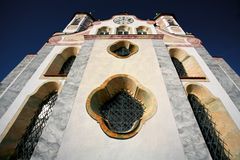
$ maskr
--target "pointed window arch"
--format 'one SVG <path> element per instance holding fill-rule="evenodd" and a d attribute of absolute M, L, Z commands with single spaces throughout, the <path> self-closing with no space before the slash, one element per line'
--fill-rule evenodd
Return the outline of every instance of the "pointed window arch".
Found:
<path fill-rule="evenodd" d="M 169 50 L 170 56 L 175 67 L 180 78 L 183 79 L 206 79 L 206 77 L 200 66 L 197 62 L 194 57 L 187 54 L 187 52 L 181 49 L 177 48 L 173 48 Z"/>
<path fill-rule="evenodd" d="M 73 47 L 69 47 L 65 49 L 59 54 L 58 54 L 52 62 L 51 64 L 44 75 L 45 76 L 49 77 L 50 76 L 55 76 L 53 77 L 62 76 L 67 76 L 73 64 L 77 54 L 79 50 L 79 48 Z"/>
<path fill-rule="evenodd" d="M 116 34 L 121 35 L 128 35 L 129 34 L 131 29 L 129 28 L 131 27 L 125 26 L 121 26 L 117 27 L 117 29 Z"/>
<path fill-rule="evenodd" d="M 97 35 L 109 35 L 111 31 L 112 30 L 108 27 L 104 26 L 104 27 L 99 28 L 97 32 Z"/>
<path fill-rule="evenodd" d="M 203 86 L 196 84 L 189 84 L 186 89 L 188 95 L 188 99 L 191 105 L 192 109 L 200 128 L 208 148 L 213 160 L 219 160 L 238 159 L 240 152 L 240 146 L 235 144 L 240 144 L 240 132 L 238 128 L 226 110 L 221 100 L 212 95 L 212 94 L 208 89 Z"/>
<path fill-rule="evenodd" d="M 0 159 L 30 159 L 35 147 L 37 144 L 40 136 L 41 136 L 43 129 L 46 125 L 48 119 L 51 114 L 54 105 L 57 98 L 57 93 L 59 89 L 59 85 L 55 82 L 48 82 L 41 86 L 36 93 L 29 97 L 29 98 L 18 115 L 16 119 L 4 138 L 0 144 Z"/>

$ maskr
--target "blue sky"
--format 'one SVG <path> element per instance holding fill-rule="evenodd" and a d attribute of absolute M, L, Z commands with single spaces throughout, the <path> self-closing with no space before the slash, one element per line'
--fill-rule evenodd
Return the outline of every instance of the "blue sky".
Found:
<path fill-rule="evenodd" d="M 240 75 L 240 46 L 240 0 L 225 0 L 219 1 L 215 0 L 209 1 L 194 1 L 190 0 L 184 1 L 177 0 L 165 1 L 159 0 L 137 1 L 128 0 L 114 1 L 93 1 L 87 0 L 83 1 L 71 0 L 63 0 L 53 1 L 55 0 L 28 1 L 24 0 L 20 1 L 8 0 L 1 0 L 0 13 L 1 23 L 0 28 L 1 32 L 0 41 L 1 58 L 0 65 L 0 81 L 28 54 L 36 53 L 54 32 L 62 31 L 71 19 L 74 13 L 79 11 L 90 12 L 97 19 L 106 19 L 117 13 L 126 11 L 143 19 L 152 19 L 157 12 L 172 13 L 176 15 L 178 22 L 186 32 L 191 32 L 198 38 L 202 40 L 204 46 L 205 46 L 212 56 L 220 57 L 224 58 L 235 71 Z"/>

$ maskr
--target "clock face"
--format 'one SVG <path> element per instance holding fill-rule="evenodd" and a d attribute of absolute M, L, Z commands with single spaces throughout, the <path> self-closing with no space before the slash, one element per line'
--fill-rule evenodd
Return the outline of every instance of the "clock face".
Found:
<path fill-rule="evenodd" d="M 131 18 L 126 16 L 120 16 L 122 17 L 117 17 L 113 19 L 113 22 L 117 24 L 129 24 L 134 22 L 135 21 Z"/>

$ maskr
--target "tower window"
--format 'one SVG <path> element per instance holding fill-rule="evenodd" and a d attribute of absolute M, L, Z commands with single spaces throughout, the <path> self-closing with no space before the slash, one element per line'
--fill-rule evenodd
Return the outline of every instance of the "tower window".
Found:
<path fill-rule="evenodd" d="M 120 30 L 116 33 L 119 35 L 128 35 L 129 34 L 128 31 L 124 31 Z"/>
<path fill-rule="evenodd" d="M 109 35 L 109 34 L 111 30 L 109 27 L 102 27 L 98 29 L 97 34 L 98 35 Z"/>
<path fill-rule="evenodd" d="M 77 56 L 72 56 L 68 58 L 63 65 L 59 73 L 59 74 L 63 74 L 67 75 L 69 72 L 74 61 L 76 57 Z"/>
<path fill-rule="evenodd" d="M 120 35 L 128 35 L 130 30 L 130 28 L 126 26 L 121 26 L 117 28 L 117 34 Z"/>
<path fill-rule="evenodd" d="M 177 26 L 177 24 L 173 21 L 175 20 L 169 19 L 167 21 L 170 27 L 171 26 Z"/>
<path fill-rule="evenodd" d="M 136 34 L 141 35 L 147 35 L 147 32 L 145 31 L 140 30 L 136 32 L 138 33 Z"/>
<path fill-rule="evenodd" d="M 82 18 L 75 18 L 71 25 L 78 25 L 80 22 Z"/>
<path fill-rule="evenodd" d="M 150 31 L 150 29 L 148 27 L 144 26 L 138 26 L 140 27 L 136 28 L 137 34 L 140 35 L 147 35 Z"/>

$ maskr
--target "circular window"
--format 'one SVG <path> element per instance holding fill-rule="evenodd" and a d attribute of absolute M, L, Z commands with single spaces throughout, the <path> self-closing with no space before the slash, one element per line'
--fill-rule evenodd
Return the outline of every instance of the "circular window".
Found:
<path fill-rule="evenodd" d="M 108 52 L 114 56 L 118 58 L 127 58 L 134 54 L 138 51 L 138 46 L 128 41 L 119 41 L 113 44 L 108 47 Z"/>
<path fill-rule="evenodd" d="M 120 139 L 125 139 L 130 138 L 137 134 L 140 130 L 144 123 L 154 115 L 156 111 L 157 107 L 157 103 L 155 98 L 153 94 L 147 89 L 140 84 L 133 78 L 128 75 L 120 74 L 111 77 L 104 82 L 101 86 L 92 91 L 87 100 L 86 108 L 89 115 L 98 122 L 102 130 L 110 137 Z"/>

